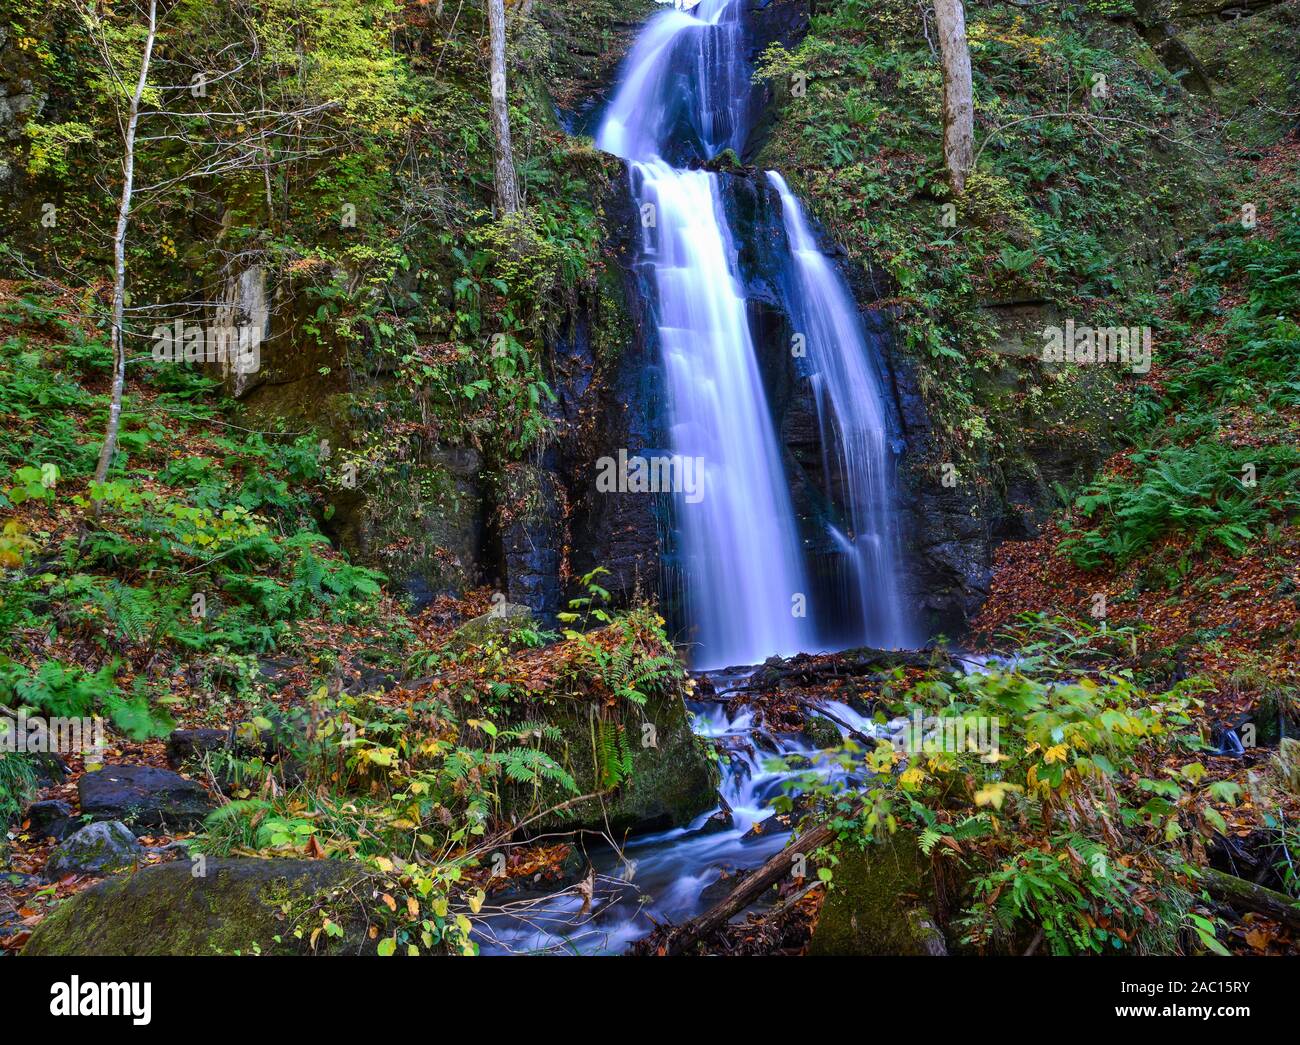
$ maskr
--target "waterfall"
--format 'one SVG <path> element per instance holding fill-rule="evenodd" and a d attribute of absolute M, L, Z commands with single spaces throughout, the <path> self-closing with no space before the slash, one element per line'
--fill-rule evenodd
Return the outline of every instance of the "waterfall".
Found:
<path fill-rule="evenodd" d="M 852 536 L 834 530 L 831 535 L 847 557 L 862 617 L 859 642 L 883 648 L 903 647 L 911 638 L 899 599 L 897 569 L 901 557 L 893 515 L 892 456 L 880 387 L 871 364 L 862 322 L 853 298 L 841 274 L 818 247 L 799 202 L 777 171 L 766 175 L 779 194 L 791 253 L 793 284 L 788 306 L 798 331 L 804 335 L 808 359 L 813 368 L 826 483 L 830 489 L 838 476 L 844 488 Z"/>
<path fill-rule="evenodd" d="M 723 207 L 719 174 L 687 167 L 730 149 L 740 152 L 749 129 L 752 68 L 747 49 L 742 0 L 702 0 L 691 12 L 667 10 L 648 22 L 624 65 L 622 78 L 596 135 L 597 146 L 627 160 L 643 229 L 641 262 L 648 268 L 655 294 L 653 309 L 665 374 L 668 428 L 673 454 L 698 460 L 703 473 L 702 497 L 674 498 L 687 622 L 697 648 L 693 662 L 703 668 L 749 663 L 819 647 L 819 635 L 836 630 L 808 615 L 816 611 L 784 464 L 748 323 L 734 240 Z M 884 442 L 878 389 L 870 376 L 851 298 L 813 242 L 797 205 L 779 180 L 792 249 L 793 317 L 804 326 L 823 383 L 822 443 L 834 447 L 849 488 L 851 534 L 838 533 L 854 582 L 862 626 L 858 641 L 894 645 L 901 636 L 891 558 Z"/>
<path fill-rule="evenodd" d="M 731 236 L 723 216 L 716 173 L 675 168 L 662 154 L 706 156 L 739 144 L 749 75 L 738 8 L 727 0 L 702 0 L 693 13 L 666 11 L 648 25 L 628 60 L 627 75 L 598 131 L 597 145 L 629 161 L 644 232 L 644 261 L 651 267 L 656 295 L 656 319 L 668 393 L 668 420 L 673 453 L 702 461 L 704 482 L 696 504 L 678 496 L 675 507 L 681 531 L 686 613 L 699 648 L 695 661 L 702 666 L 754 663 L 774 654 L 787 655 L 809 647 L 813 636 L 799 599 L 807 600 L 808 588 L 781 456 L 748 327 Z"/>

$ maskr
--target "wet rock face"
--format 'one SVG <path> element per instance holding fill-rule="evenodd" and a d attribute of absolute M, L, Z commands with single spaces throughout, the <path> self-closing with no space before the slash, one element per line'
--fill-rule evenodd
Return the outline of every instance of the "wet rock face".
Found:
<path fill-rule="evenodd" d="M 169 831 L 197 829 L 213 806 L 212 800 L 202 786 L 173 772 L 149 766 L 118 765 L 85 774 L 78 782 L 81 812 L 97 820 L 119 820 L 141 833 L 157 830 Z"/>
<path fill-rule="evenodd" d="M 555 623 L 557 613 L 563 609 L 561 580 L 562 551 L 566 544 L 564 528 L 567 500 L 563 484 L 556 472 L 526 464 L 508 465 L 505 480 L 506 491 L 500 510 L 503 517 L 501 528 L 502 561 L 506 578 L 506 595 L 509 601 L 527 606 L 548 626 Z"/>
<path fill-rule="evenodd" d="M 906 519 L 903 530 L 911 561 L 902 581 L 918 617 L 928 634 L 960 635 L 987 596 L 992 575 L 993 534 L 988 524 L 990 506 L 978 494 L 979 487 L 968 481 L 946 486 L 941 464 L 934 464 L 935 427 L 920 389 L 916 365 L 904 357 L 890 334 L 889 317 L 878 312 L 872 316 L 884 347 L 894 401 L 899 413 L 902 436 L 907 449 L 898 475 L 900 503 Z"/>
<path fill-rule="evenodd" d="M 771 43 L 779 43 L 792 50 L 806 35 L 811 10 L 815 5 L 815 0 L 751 0 L 748 18 L 750 54 L 756 59 Z M 776 91 L 788 89 L 788 85 L 779 85 L 774 89 L 773 85 L 763 83 L 755 87 L 749 108 L 755 119 L 743 151 L 743 157 L 747 162 L 757 155 L 766 141 L 776 115 L 774 101 Z"/>
<path fill-rule="evenodd" d="M 616 459 L 621 449 L 630 457 L 666 451 L 663 377 L 653 336 L 652 293 L 646 273 L 637 262 L 641 222 L 624 172 L 601 199 L 609 235 L 605 248 L 608 263 L 595 291 L 583 297 L 566 317 L 551 347 L 557 402 L 550 407 L 563 435 L 546 450 L 539 469 L 548 473 L 555 495 L 562 494 L 568 510 L 558 513 L 550 507 L 518 545 L 531 550 L 539 534 L 556 534 L 554 548 L 568 547 L 570 574 L 577 578 L 599 566 L 609 571 L 599 579 L 617 603 L 627 604 L 639 597 L 653 600 L 663 594 L 660 565 L 665 553 L 660 538 L 668 526 L 669 497 L 598 487 L 602 458 Z M 510 583 L 510 598 L 541 608 L 525 596 L 528 587 L 548 593 L 561 587 L 536 577 L 533 560 L 516 558 L 534 578 L 522 584 Z"/>
<path fill-rule="evenodd" d="M 664 9 L 653 0 L 561 0 L 536 5 L 532 11 L 550 34 L 553 45 L 552 57 L 558 73 L 557 79 L 549 85 L 560 123 L 569 134 L 592 135 L 617 77 L 618 69 L 646 19 Z"/>

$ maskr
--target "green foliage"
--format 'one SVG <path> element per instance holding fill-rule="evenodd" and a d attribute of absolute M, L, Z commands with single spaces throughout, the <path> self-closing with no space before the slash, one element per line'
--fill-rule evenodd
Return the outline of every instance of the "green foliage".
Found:
<path fill-rule="evenodd" d="M 1192 679 L 1158 695 L 1139 688 L 1128 673 L 1090 668 L 1086 662 L 1108 663 L 1107 644 L 1123 638 L 1089 631 L 1071 636 L 1060 622 L 1034 621 L 1021 626 L 1012 640 L 1037 635 L 1013 666 L 990 666 L 977 673 L 936 672 L 905 689 L 901 670 L 882 694 L 881 722 L 900 715 L 909 720 L 901 738 L 863 749 L 853 740 L 829 755 L 843 765 L 845 777 L 828 785 L 809 773 L 794 784 L 836 826 L 841 837 L 857 843 L 903 830 L 915 831 L 921 852 L 935 861 L 957 861 L 971 886 L 954 925 L 971 948 L 1024 950 L 1038 929 L 1051 953 L 1170 952 L 1182 949 L 1181 931 L 1201 937 L 1190 913 L 1195 887 L 1188 870 L 1191 838 L 1207 839 L 1226 828 L 1216 806 L 1237 801 L 1236 785 L 1209 779 L 1204 766 L 1186 756 L 1202 747 L 1193 722 L 1201 683 Z M 1205 947 L 1217 948 L 1212 925 Z"/>
<path fill-rule="evenodd" d="M 30 142 L 27 163 L 28 174 L 39 176 L 49 173 L 59 177 L 66 177 L 69 173 L 67 153 L 71 147 L 89 142 L 94 137 L 94 130 L 86 124 L 74 121 L 44 125 L 29 120 L 23 130 Z"/>
<path fill-rule="evenodd" d="M 87 718 L 102 714 L 119 730 L 137 741 L 165 735 L 175 726 L 172 718 L 160 709 L 153 707 L 146 693 L 138 685 L 130 696 L 122 693 L 115 678 L 120 665 L 112 662 L 94 673 L 56 660 L 45 661 L 34 670 L 0 657 L 0 703 L 29 708 L 42 715 L 61 718 Z"/>
<path fill-rule="evenodd" d="M 1136 886 L 1135 876 L 1121 864 L 1112 869 L 1108 847 L 1071 831 L 1052 837 L 1047 850 L 1026 847 L 994 871 L 977 879 L 975 886 L 976 908 L 961 924 L 976 937 L 998 930 L 1009 931 L 1018 921 L 1041 927 L 1051 954 L 1101 953 L 1123 949 L 1128 941 L 1125 925 L 1132 917 L 1130 897 Z M 1091 919 L 1079 918 L 1080 911 L 1091 912 Z"/>
<path fill-rule="evenodd" d="M 598 787 L 602 790 L 616 787 L 632 775 L 633 765 L 631 749 L 627 739 L 625 727 L 622 723 L 592 718 L 593 742 Z"/>
<path fill-rule="evenodd" d="M 1300 453 L 1294 447 L 1235 448 L 1207 440 L 1188 449 L 1173 445 L 1133 454 L 1137 477 L 1106 477 L 1093 483 L 1075 503 L 1095 527 L 1073 535 L 1059 545 L 1081 567 L 1094 568 L 1109 558 L 1122 565 L 1172 531 L 1188 534 L 1194 552 L 1215 541 L 1236 556 L 1243 553 L 1268 519 L 1299 505 Z"/>
<path fill-rule="evenodd" d="M 663 630 L 664 620 L 645 606 L 626 613 L 612 613 L 604 608 L 610 594 L 594 580 L 608 571 L 600 566 L 579 580 L 589 594 L 569 600 L 570 610 L 557 615 L 562 622 L 579 624 L 581 629 L 589 628 L 593 621 L 608 626 L 597 639 L 585 630 L 565 628 L 564 636 L 578 644 L 581 662 L 617 700 L 644 707 L 649 693 L 683 677 L 684 673 Z M 611 647 L 607 640 L 611 635 L 617 640 Z"/>
<path fill-rule="evenodd" d="M 0 755 L 0 825 L 10 824 L 19 816 L 25 803 L 35 793 L 36 773 L 33 756 L 23 752 L 6 752 Z"/>
<path fill-rule="evenodd" d="M 1199 248 L 1189 268 L 1194 280 L 1174 298 L 1176 307 L 1191 322 L 1170 321 L 1164 356 L 1169 371 L 1160 398 L 1148 396 L 1136 402 L 1131 426 L 1137 447 L 1125 474 L 1101 476 L 1074 503 L 1087 522 L 1067 527 L 1071 535 L 1060 546 L 1080 567 L 1093 568 L 1110 561 L 1123 565 L 1172 533 L 1186 535 L 1193 553 L 1216 543 L 1237 556 L 1260 538 L 1267 524 L 1300 508 L 1300 459 L 1286 415 L 1300 400 L 1300 329 L 1293 316 L 1295 288 L 1300 281 L 1300 213 L 1293 209 L 1277 215 L 1275 235 L 1263 236 L 1236 223 L 1219 227 Z M 1247 418 L 1252 438 L 1225 438 L 1223 427 Z M 1226 284 L 1243 288 L 1230 309 L 1220 306 Z M 1217 320 L 1212 353 L 1197 336 Z"/>

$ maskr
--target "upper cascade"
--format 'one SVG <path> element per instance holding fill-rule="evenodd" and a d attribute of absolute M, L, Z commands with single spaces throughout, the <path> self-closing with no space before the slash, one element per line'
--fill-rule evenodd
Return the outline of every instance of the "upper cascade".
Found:
<path fill-rule="evenodd" d="M 706 161 L 729 148 L 740 152 L 748 131 L 751 64 L 746 50 L 742 0 L 702 0 L 692 11 L 668 10 L 649 20 L 624 64 L 626 74 L 609 105 L 595 138 L 600 149 L 632 161 L 662 158 L 679 168 L 693 161 Z"/>

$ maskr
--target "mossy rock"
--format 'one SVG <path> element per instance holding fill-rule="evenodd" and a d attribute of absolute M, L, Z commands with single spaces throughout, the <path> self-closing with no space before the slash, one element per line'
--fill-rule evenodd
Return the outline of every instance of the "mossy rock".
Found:
<path fill-rule="evenodd" d="M 493 639 L 502 642 L 507 641 L 514 630 L 527 624 L 533 618 L 530 609 L 518 603 L 500 602 L 491 610 L 467 621 L 453 632 L 446 641 L 447 648 L 458 651 L 464 651 L 475 646 L 480 646 Z"/>
<path fill-rule="evenodd" d="M 810 954 L 839 956 L 938 955 L 946 953 L 945 942 L 929 910 L 933 902 L 933 890 L 925 861 L 912 835 L 900 833 L 881 844 L 869 844 L 865 850 L 845 849 L 839 853 L 839 863 L 833 868 L 833 881 L 808 948 Z"/>
<path fill-rule="evenodd" d="M 137 867 L 143 848 L 131 831 L 120 822 L 110 821 L 87 825 L 74 833 L 52 851 L 45 869 L 46 877 L 54 881 L 68 874 L 110 875 Z"/>
<path fill-rule="evenodd" d="M 602 800 L 592 799 L 528 824 L 528 834 L 575 830 L 610 831 L 616 839 L 626 835 L 681 826 L 717 805 L 720 776 L 704 742 L 691 731 L 687 709 L 679 693 L 651 697 L 644 708 L 624 710 L 621 731 L 633 764 L 630 776 Z M 545 717 L 564 734 L 561 749 L 550 752 L 572 774 L 581 795 L 599 791 L 593 743 L 595 710 L 584 704 Z M 573 796 L 549 784 L 538 792 L 525 788 L 510 789 L 503 797 L 503 815 L 517 823 L 526 820 L 531 812 L 549 808 Z"/>
<path fill-rule="evenodd" d="M 838 727 L 828 719 L 819 715 L 809 714 L 805 720 L 804 733 L 812 744 L 821 749 L 836 747 L 842 742 L 842 736 Z"/>
<path fill-rule="evenodd" d="M 26 955 L 85 956 L 284 954 L 332 954 L 373 952 L 374 945 L 367 937 L 368 918 L 360 902 L 347 891 L 359 873 L 344 862 L 327 860 L 208 859 L 201 877 L 188 859 L 149 867 L 130 875 L 106 880 L 66 900 L 36 928 L 22 953 Z M 312 930 L 322 924 L 322 911 L 345 930 L 342 938 L 320 935 L 315 953 L 308 942 Z M 301 938 L 294 937 L 295 928 L 303 929 Z"/>

